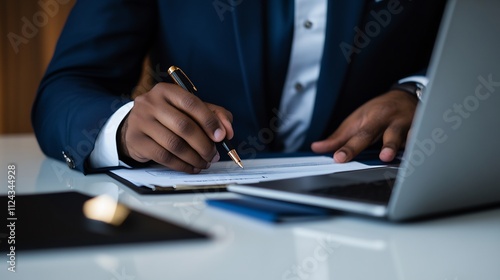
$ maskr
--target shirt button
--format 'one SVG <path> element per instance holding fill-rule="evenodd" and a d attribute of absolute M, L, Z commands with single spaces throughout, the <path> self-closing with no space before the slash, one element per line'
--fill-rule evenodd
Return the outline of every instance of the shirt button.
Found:
<path fill-rule="evenodd" d="M 305 25 L 303 26 L 307 29 L 311 29 L 313 25 L 313 24 L 310 20 L 306 20 L 303 25 Z"/>
<path fill-rule="evenodd" d="M 297 82 L 296 84 L 295 82 L 294 88 L 296 91 L 297 92 L 302 92 L 304 88 L 304 87 L 301 83 Z"/>

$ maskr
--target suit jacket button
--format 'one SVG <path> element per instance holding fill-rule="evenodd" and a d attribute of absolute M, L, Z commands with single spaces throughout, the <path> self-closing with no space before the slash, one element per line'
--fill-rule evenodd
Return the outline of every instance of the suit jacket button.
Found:
<path fill-rule="evenodd" d="M 69 168 L 74 169 L 76 167 L 73 159 L 70 155 L 66 154 L 66 152 L 64 151 L 62 151 L 63 156 Z"/>

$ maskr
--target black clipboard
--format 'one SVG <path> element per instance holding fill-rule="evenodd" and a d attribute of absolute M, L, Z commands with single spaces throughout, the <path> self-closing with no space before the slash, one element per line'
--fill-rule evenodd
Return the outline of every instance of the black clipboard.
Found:
<path fill-rule="evenodd" d="M 142 195 L 147 195 L 170 194 L 195 193 L 212 193 L 223 192 L 227 191 L 226 185 L 218 185 L 196 186 L 176 187 L 164 186 L 155 186 L 155 189 L 145 186 L 139 186 L 135 184 L 112 172 L 108 171 L 106 174 L 128 187 L 134 191 Z"/>

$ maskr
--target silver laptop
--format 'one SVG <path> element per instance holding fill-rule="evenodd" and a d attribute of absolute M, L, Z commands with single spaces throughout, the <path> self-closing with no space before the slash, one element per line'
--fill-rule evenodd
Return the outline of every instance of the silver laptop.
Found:
<path fill-rule="evenodd" d="M 500 16 L 500 1 L 486 0 L 453 0 L 448 2 L 435 45 L 428 72 L 430 82 L 424 94 L 423 100 L 416 113 L 405 153 L 400 168 L 387 167 L 286 180 L 267 182 L 250 185 L 232 185 L 227 188 L 233 192 L 336 209 L 386 218 L 396 221 L 485 205 L 500 203 Z"/>

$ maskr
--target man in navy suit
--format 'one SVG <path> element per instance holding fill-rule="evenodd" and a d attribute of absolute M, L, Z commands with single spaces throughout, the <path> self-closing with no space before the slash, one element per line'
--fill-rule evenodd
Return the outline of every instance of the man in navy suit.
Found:
<path fill-rule="evenodd" d="M 224 137 L 231 138 L 241 157 L 252 157 L 263 151 L 313 151 L 319 153 L 334 152 L 334 159 L 339 162 L 349 161 L 364 149 L 381 140 L 379 159 L 390 162 L 404 145 L 418 101 L 416 95 L 427 82 L 424 76 L 446 1 L 364 0 L 276 0 L 270 1 L 218 0 L 212 1 L 87 0 L 76 2 L 60 38 L 53 58 L 40 85 L 32 114 L 33 126 L 42 150 L 49 156 L 65 160 L 69 167 L 88 173 L 122 165 L 154 161 L 176 170 L 197 173 L 221 158 L 213 142 L 220 142 Z M 131 94 L 138 81 L 143 60 L 148 55 L 153 69 L 167 70 L 170 65 L 180 66 L 198 88 L 197 97 L 174 85 L 163 72 L 157 74 L 159 81 L 152 89 L 131 101 Z"/>

